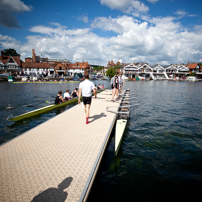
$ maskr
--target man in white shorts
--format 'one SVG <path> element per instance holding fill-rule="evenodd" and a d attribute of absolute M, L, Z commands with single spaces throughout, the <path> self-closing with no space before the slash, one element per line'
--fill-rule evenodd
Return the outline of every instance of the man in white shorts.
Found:
<path fill-rule="evenodd" d="M 89 81 L 89 74 L 85 74 L 85 79 L 84 81 L 80 83 L 79 88 L 78 101 L 79 105 L 81 103 L 80 98 L 82 94 L 82 96 L 84 105 L 86 116 L 86 124 L 88 124 L 88 120 L 90 112 L 90 108 L 92 99 L 92 90 L 93 90 L 95 97 L 96 98 L 97 98 L 95 86 L 93 82 Z"/>

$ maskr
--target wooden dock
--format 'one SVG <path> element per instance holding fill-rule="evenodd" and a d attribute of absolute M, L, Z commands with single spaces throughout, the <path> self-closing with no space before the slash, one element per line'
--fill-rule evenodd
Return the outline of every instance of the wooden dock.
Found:
<path fill-rule="evenodd" d="M 93 99 L 92 102 L 89 124 L 85 123 L 85 116 L 83 103 L 75 106 L 19 136 L 0 147 L 0 202 L 13 202 L 44 201 L 48 202 L 67 201 L 71 202 L 78 201 L 84 201 L 86 200 L 104 152 L 112 129 L 116 119 L 116 114 L 105 111 L 107 106 L 119 106 L 119 103 L 111 102 L 111 91 L 107 90 L 99 94 L 97 99 Z"/>

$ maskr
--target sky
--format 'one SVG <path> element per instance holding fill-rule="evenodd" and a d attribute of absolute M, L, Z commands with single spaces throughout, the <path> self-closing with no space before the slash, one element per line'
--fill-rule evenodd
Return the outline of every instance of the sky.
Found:
<path fill-rule="evenodd" d="M 199 63 L 202 58 L 202 0 L 56 0 L 0 0 L 0 49 L 14 48 L 20 54 L 23 61 L 25 57 L 32 56 L 32 49 L 35 49 L 35 54 L 43 57 L 68 59 L 71 63 L 86 61 L 93 65 L 102 65 L 106 66 L 108 62 L 112 60 L 115 62 L 120 61 L 124 63 L 144 62 L 153 65 L 157 64 L 166 65 L 193 62 Z"/>

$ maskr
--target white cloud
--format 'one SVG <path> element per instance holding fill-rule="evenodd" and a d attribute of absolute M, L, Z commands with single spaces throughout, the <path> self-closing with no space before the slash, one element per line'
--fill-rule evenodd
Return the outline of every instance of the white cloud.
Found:
<path fill-rule="evenodd" d="M 179 19 L 185 17 L 196 17 L 198 16 L 194 14 L 190 14 L 184 10 L 179 9 L 181 10 L 179 10 L 174 13 L 176 16 L 177 14 Z"/>
<path fill-rule="evenodd" d="M 131 0 L 118 0 L 120 1 L 114 0 L 100 0 L 101 4 L 104 5 L 105 5 L 111 8 L 112 9 L 122 10 L 123 8 L 123 10 L 127 9 L 130 5 L 131 4 Z"/>
<path fill-rule="evenodd" d="M 100 0 L 101 4 L 110 7 L 112 9 L 116 9 L 128 14 L 139 15 L 141 13 L 147 13 L 145 12 L 149 11 L 149 7 L 139 1 L 135 0 Z"/>
<path fill-rule="evenodd" d="M 160 0 L 146 0 L 151 3 L 155 3 L 159 1 Z"/>
<path fill-rule="evenodd" d="M 98 28 L 102 29 L 106 31 L 112 31 L 117 33 L 121 33 L 123 28 L 117 21 L 118 20 L 114 18 L 113 20 L 110 16 L 109 18 L 103 17 L 99 17 L 97 18 L 91 23 L 91 27 L 94 28 Z"/>
<path fill-rule="evenodd" d="M 0 2 L 0 6 L 1 10 L 11 11 L 18 12 L 31 11 L 31 7 L 30 7 L 26 5 L 20 0 L 1 0 Z"/>
<path fill-rule="evenodd" d="M 88 23 L 89 22 L 88 15 L 87 17 L 84 13 L 83 15 L 78 17 L 78 20 L 85 22 L 83 23 Z"/>
<path fill-rule="evenodd" d="M 14 28 L 12 27 L 19 28 L 21 27 L 18 24 L 16 17 L 15 18 L 14 13 L 17 13 L 27 11 L 31 11 L 32 7 L 30 6 L 25 5 L 22 1 L 18 0 L 0 0 L 0 25 L 9 28 Z"/>
<path fill-rule="evenodd" d="M 202 55 L 202 48 L 201 44 L 202 38 L 201 32 L 202 30 L 202 26 L 196 26 L 194 30 L 190 31 L 183 29 L 182 25 L 173 17 L 155 18 L 151 18 L 143 22 L 138 21 L 134 18 L 125 15 L 120 17 L 114 18 L 110 17 L 106 18 L 103 17 L 97 18 L 91 23 L 91 28 L 79 29 L 70 29 L 57 23 L 53 23 L 49 26 L 36 26 L 29 29 L 36 34 L 34 35 L 27 36 L 27 43 L 22 44 L 14 38 L 7 36 L 0 35 L 0 45 L 4 48 L 14 48 L 24 57 L 31 55 L 31 50 L 34 48 L 37 54 L 52 58 L 66 58 L 73 62 L 85 60 L 92 64 L 106 65 L 108 60 L 122 58 L 123 61 L 128 62 L 147 62 L 150 64 L 173 64 L 178 62 L 187 63 L 188 61 L 197 62 Z M 106 37 L 99 36 L 93 33 L 93 28 L 100 29 L 103 31 L 113 31 L 114 33 L 113 37 Z"/>
<path fill-rule="evenodd" d="M 52 27 L 48 26 L 42 25 L 35 26 L 29 29 L 29 31 L 41 34 L 45 34 L 50 35 L 56 34 L 60 36 L 64 36 L 69 35 L 69 36 L 74 35 L 83 35 L 88 33 L 89 31 L 89 29 L 88 28 L 84 29 L 77 29 L 69 30 L 65 28 L 67 28 L 66 26 L 62 26 L 58 23 L 51 23 Z"/>
<path fill-rule="evenodd" d="M 183 10 L 179 10 L 174 13 L 177 15 L 183 16 L 187 15 L 187 12 Z"/>
<path fill-rule="evenodd" d="M 14 38 L 7 35 L 1 35 L 0 33 L 0 46 L 6 48 L 11 48 L 11 47 L 15 49 L 19 49 L 21 45 L 21 43 Z"/>

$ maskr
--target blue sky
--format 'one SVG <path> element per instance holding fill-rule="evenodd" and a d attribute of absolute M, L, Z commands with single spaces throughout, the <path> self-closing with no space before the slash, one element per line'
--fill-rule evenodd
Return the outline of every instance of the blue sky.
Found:
<path fill-rule="evenodd" d="M 201 11 L 202 5 L 202 1 L 194 0 L 144 0 L 140 1 L 132 0 L 29 0 L 2 0 L 0 3 L 0 49 L 13 48 L 20 54 L 22 59 L 32 54 L 32 49 L 35 49 L 36 54 L 51 58 L 65 58 L 73 62 L 85 60 L 92 64 L 106 65 L 108 61 L 114 60 L 115 62 L 120 59 L 125 63 L 134 62 L 147 62 L 152 65 L 157 64 L 167 65 L 172 64 L 192 62 L 198 62 L 202 57 L 202 16 Z"/>

